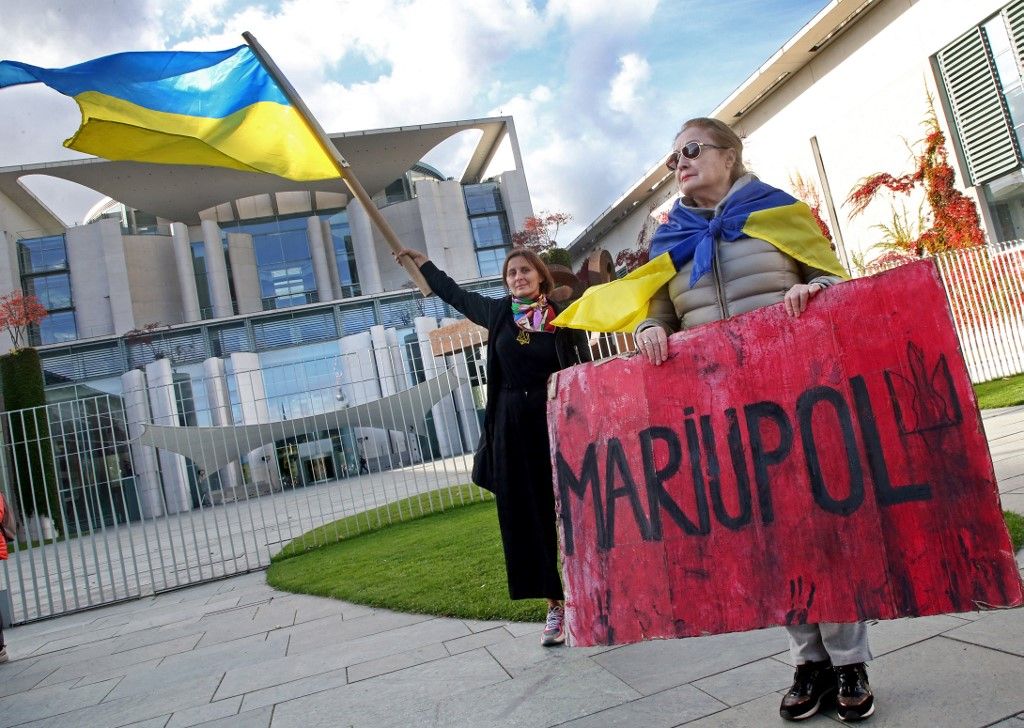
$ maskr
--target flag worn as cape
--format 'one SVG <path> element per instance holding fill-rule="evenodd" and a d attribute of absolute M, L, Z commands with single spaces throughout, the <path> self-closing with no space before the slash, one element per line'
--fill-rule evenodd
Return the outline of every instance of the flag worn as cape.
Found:
<path fill-rule="evenodd" d="M 688 263 L 694 261 L 690 277 L 691 286 L 711 270 L 715 247 L 720 241 L 733 241 L 744 236 L 764 240 L 800 262 L 843 278 L 848 277 L 826 238 L 822 234 L 808 206 L 785 192 L 754 179 L 727 198 L 719 214 L 709 220 L 677 201 L 669 213 L 667 222 L 658 227 L 651 241 L 649 262 L 631 272 L 621 279 L 587 289 L 582 297 L 564 310 L 553 322 L 556 326 L 606 332 L 632 332 L 647 316 L 649 300 Z"/>
<path fill-rule="evenodd" d="M 75 135 L 63 143 L 70 148 L 109 159 L 174 164 L 205 165 L 267 173 L 302 182 L 340 177 L 335 163 L 268 73 L 248 45 L 217 52 L 130 52 L 108 56 L 61 69 L 45 69 L 14 61 L 0 61 L 0 87 L 40 82 L 78 102 L 83 121 Z"/>

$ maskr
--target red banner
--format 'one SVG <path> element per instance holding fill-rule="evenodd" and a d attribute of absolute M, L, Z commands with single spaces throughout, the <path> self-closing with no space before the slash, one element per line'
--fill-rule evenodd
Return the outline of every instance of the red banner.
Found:
<path fill-rule="evenodd" d="M 834 287 L 818 296 L 800 319 L 788 319 L 781 304 L 670 337 L 670 359 L 658 368 L 637 357 L 580 366 L 560 373 L 548 410 L 567 598 L 567 624 L 573 645 L 594 645 L 728 632 L 807 622 L 851 622 L 1022 605 L 1024 594 L 1001 509 L 988 447 L 941 283 L 931 262 L 922 262 Z"/>

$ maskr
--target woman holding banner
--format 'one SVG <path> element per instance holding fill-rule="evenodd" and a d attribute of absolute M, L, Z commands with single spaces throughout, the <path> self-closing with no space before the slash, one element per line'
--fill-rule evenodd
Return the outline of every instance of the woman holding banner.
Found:
<path fill-rule="evenodd" d="M 550 271 L 536 253 L 524 248 L 514 248 L 504 262 L 503 276 L 509 295 L 497 300 L 464 290 L 420 252 L 406 248 L 395 254 L 398 261 L 405 256 L 419 268 L 433 292 L 472 321 L 487 328 L 487 401 L 483 433 L 474 461 L 473 482 L 495 493 L 511 599 L 546 598 L 549 607 L 541 644 L 551 646 L 564 643 L 564 597 L 557 562 L 557 543 L 551 461 L 546 418 L 547 380 L 554 371 L 590 359 L 585 334 L 550 325 L 559 308 L 548 296 L 555 287 Z"/>
<path fill-rule="evenodd" d="M 846 276 L 844 270 L 804 204 L 746 172 L 742 162 L 743 143 L 730 127 L 715 119 L 697 118 L 684 123 L 666 164 L 674 172 L 681 196 L 651 240 L 650 259 L 668 252 L 675 271 L 650 301 L 646 318 L 634 329 L 638 349 L 653 365 L 660 365 L 668 357 L 668 334 L 782 302 L 788 315 L 798 318 L 814 298 Z M 839 717 L 845 721 L 861 720 L 873 714 L 874 703 L 864 663 L 871 658 L 865 624 L 820 624 L 788 626 L 791 654 L 796 665 L 793 685 L 781 701 L 780 715 L 788 721 L 811 717 L 825 700 L 836 697 Z"/>

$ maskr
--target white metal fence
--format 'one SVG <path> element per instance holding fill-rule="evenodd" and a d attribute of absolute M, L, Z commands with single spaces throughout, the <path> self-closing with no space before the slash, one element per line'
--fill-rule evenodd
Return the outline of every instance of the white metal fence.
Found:
<path fill-rule="evenodd" d="M 65 613 L 267 566 L 272 554 L 301 534 L 354 514 L 366 514 L 312 535 L 310 546 L 391 521 L 491 496 L 476 488 L 442 488 L 467 484 L 486 399 L 480 335 L 450 339 L 433 347 L 424 337 L 419 343 L 357 351 L 318 361 L 305 361 L 262 369 L 233 367 L 202 378 L 178 376 L 168 360 L 158 360 L 123 376 L 124 394 L 97 396 L 0 414 L 3 437 L 0 485 L 19 517 L 21 533 L 8 561 L 0 562 L 0 606 L 15 623 Z M 436 490 L 400 509 L 380 507 Z M 159 425 L 143 435 L 144 423 Z"/>
<path fill-rule="evenodd" d="M 0 563 L 0 611 L 16 624 L 265 567 L 282 545 L 307 533 L 310 548 L 379 525 L 491 496 L 467 484 L 486 400 L 485 348 L 478 333 L 431 340 L 422 332 L 415 343 L 364 348 L 324 359 L 262 367 L 256 354 L 241 353 L 203 362 L 200 375 L 178 372 L 169 359 L 159 359 L 122 376 L 123 393 L 60 402 L 37 408 L 1 413 L 0 486 L 19 516 L 21 532 L 8 561 Z M 977 382 L 1024 371 L 1024 242 L 1003 244 L 936 255 L 971 378 Z M 633 348 L 630 335 L 591 336 L 593 357 L 605 358 Z"/>
<path fill-rule="evenodd" d="M 1011 241 L 937 254 L 933 258 L 942 279 L 953 315 L 954 323 L 971 380 L 977 383 L 1024 372 L 1024 241 Z M 907 291 L 908 305 L 913 305 L 913 291 Z"/>

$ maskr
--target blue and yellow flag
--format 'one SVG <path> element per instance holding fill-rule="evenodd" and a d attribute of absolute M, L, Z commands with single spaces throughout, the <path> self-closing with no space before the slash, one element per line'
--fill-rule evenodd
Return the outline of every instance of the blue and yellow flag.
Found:
<path fill-rule="evenodd" d="M 715 247 L 720 240 L 733 241 L 744 236 L 764 240 L 800 262 L 843 278 L 848 276 L 828 241 L 822 234 L 808 206 L 785 192 L 754 179 L 729 196 L 718 215 L 709 220 L 677 201 L 669 213 L 668 221 L 660 226 L 651 240 L 649 261 L 621 279 L 587 289 L 582 297 L 564 310 L 553 322 L 555 326 L 605 332 L 631 332 L 647 317 L 649 301 L 686 264 L 693 261 L 689 284 L 693 285 L 711 270 Z"/>
<path fill-rule="evenodd" d="M 248 45 L 217 52 L 135 52 L 115 54 L 61 69 L 46 69 L 12 61 L 0 61 L 0 87 L 40 82 L 78 102 L 83 121 L 75 135 L 63 143 L 69 148 L 110 159 L 172 164 L 206 165 L 273 174 L 299 182 L 340 177 L 336 165 L 297 111 L 267 72 Z"/>

